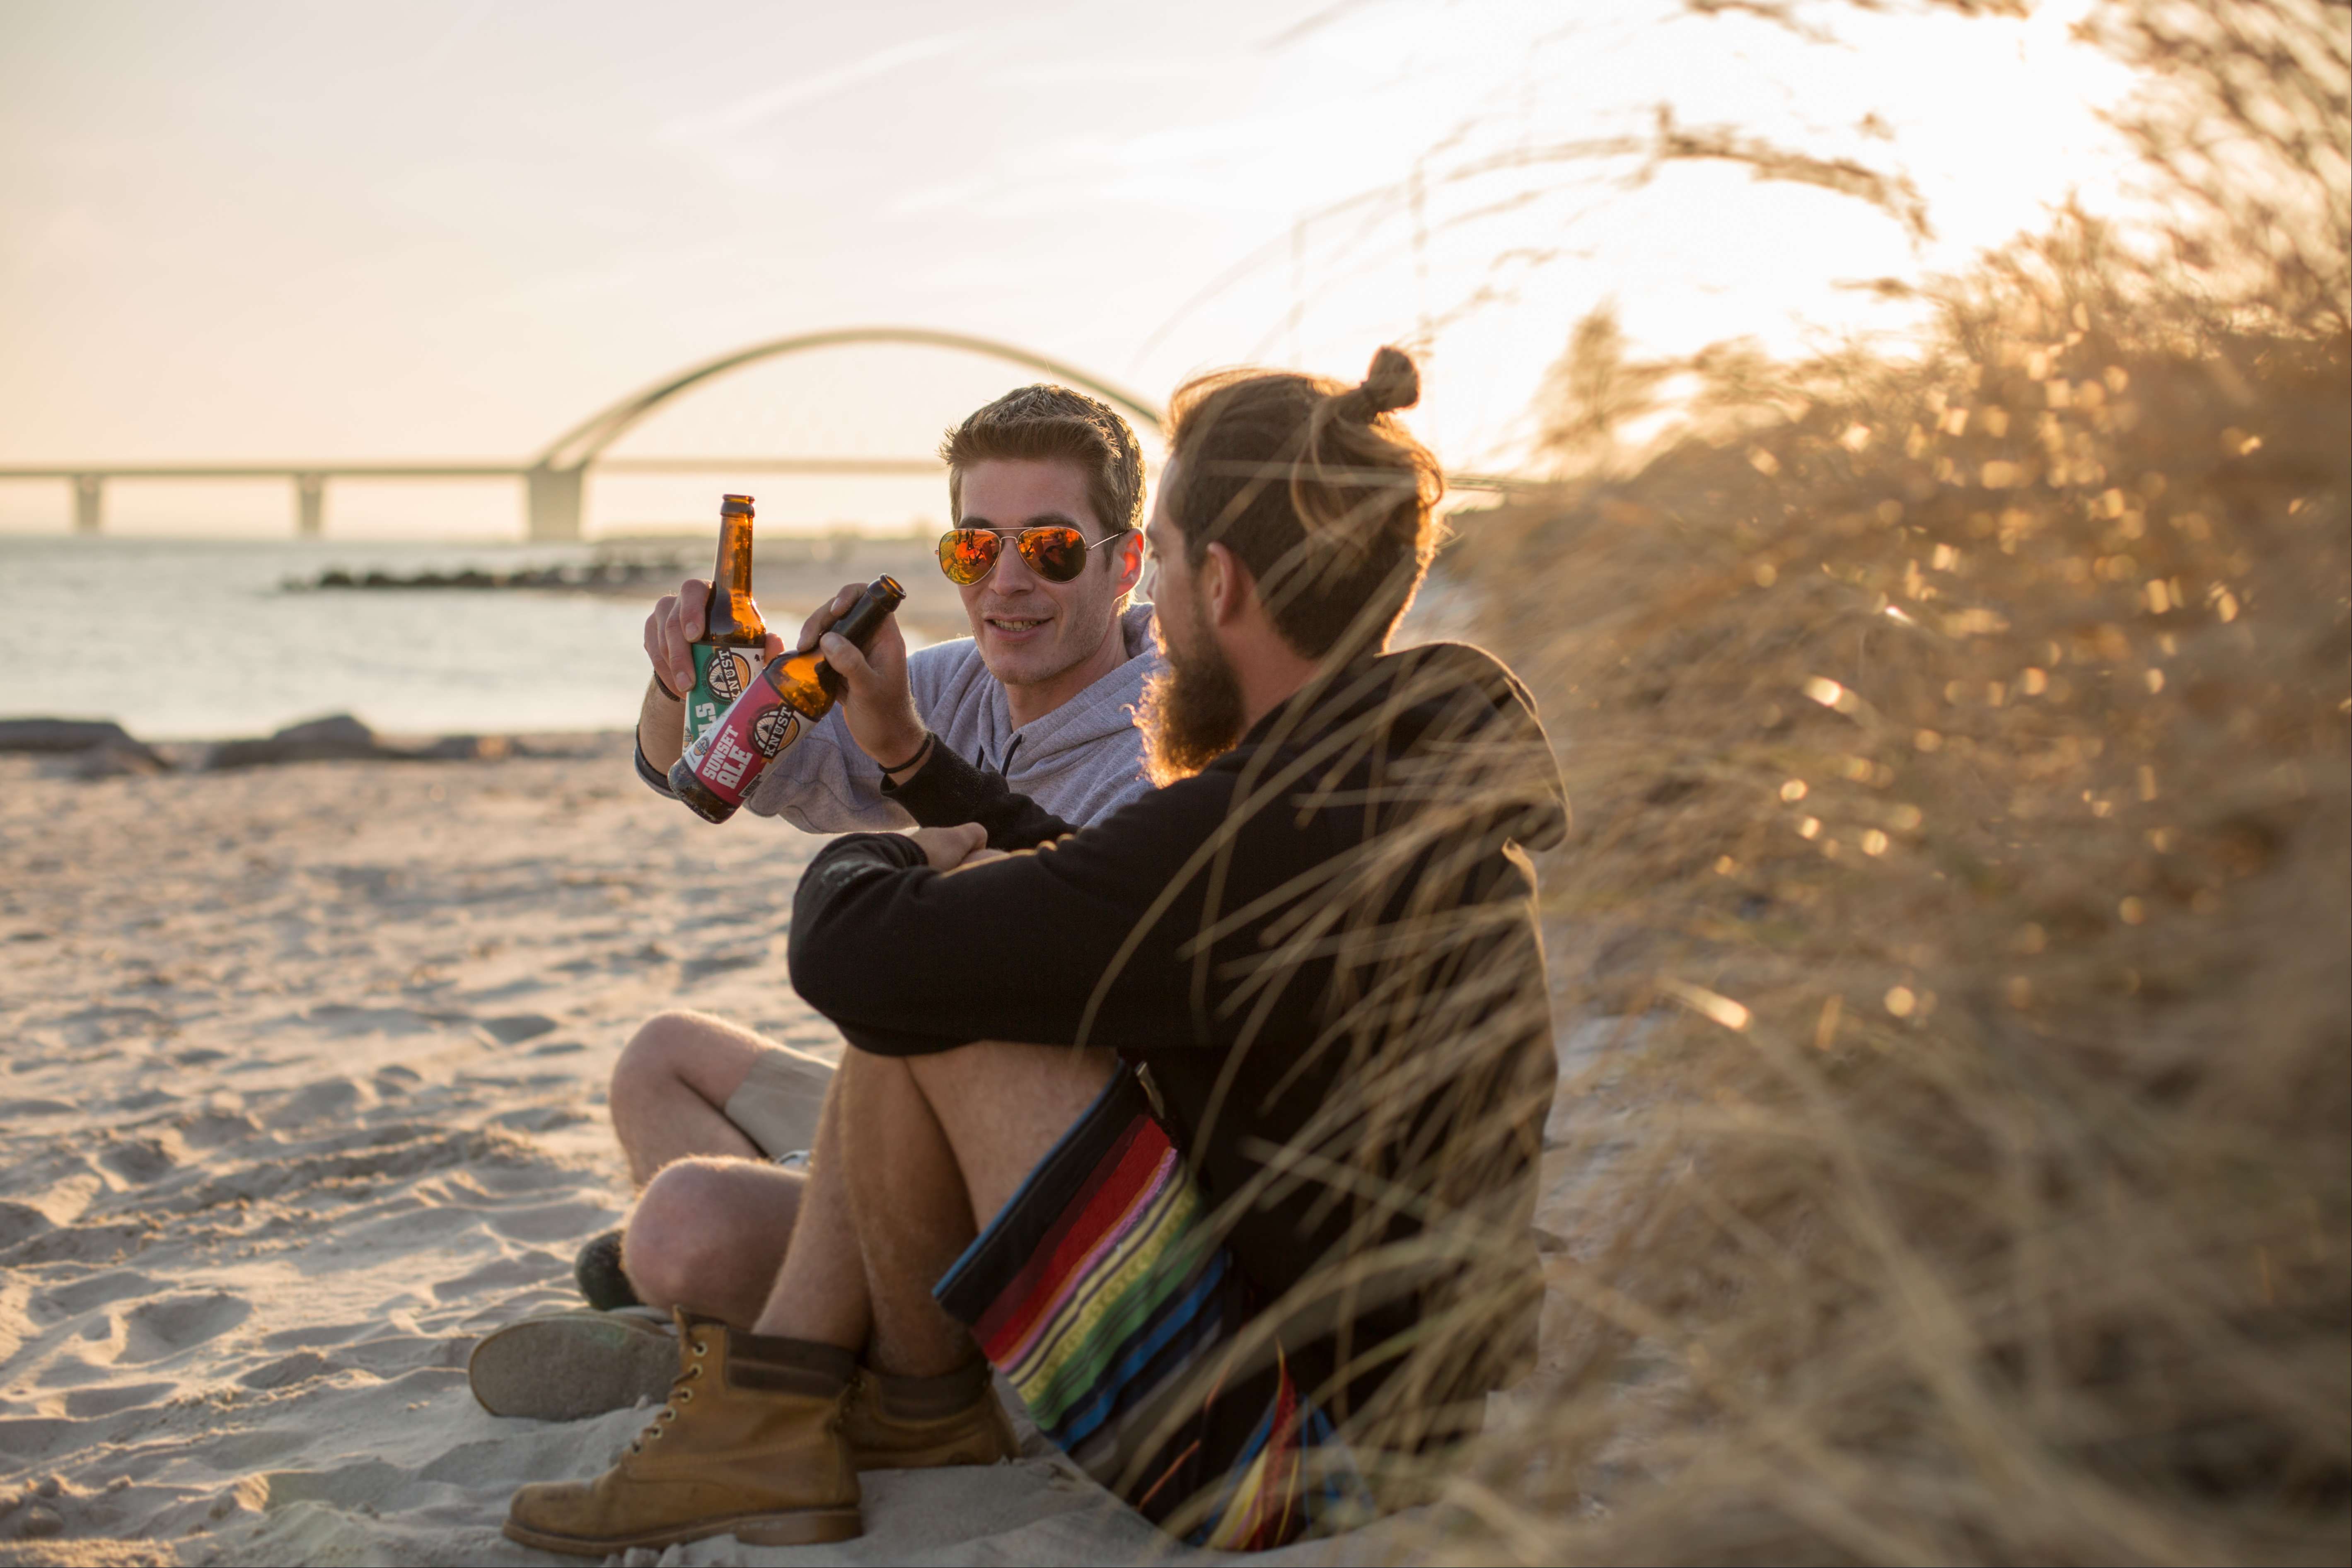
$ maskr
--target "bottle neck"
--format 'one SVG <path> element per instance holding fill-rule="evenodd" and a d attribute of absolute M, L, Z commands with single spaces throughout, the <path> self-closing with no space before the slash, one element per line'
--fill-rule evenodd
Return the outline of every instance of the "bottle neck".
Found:
<path fill-rule="evenodd" d="M 895 604 L 868 593 L 833 629 L 861 647 L 895 609 Z"/>
<path fill-rule="evenodd" d="M 752 520 L 749 516 L 730 515 L 722 517 L 706 633 L 713 638 L 730 637 L 756 639 L 765 631 L 751 597 L 752 572 Z"/>
<path fill-rule="evenodd" d="M 814 710 L 802 706 L 814 716 L 821 713 L 841 694 L 842 679 L 813 645 L 770 664 L 767 674 L 780 691 L 814 683 L 818 692 L 810 694 L 821 705 Z M 829 628 L 863 650 L 887 618 L 903 603 L 903 595 L 887 595 L 871 586 L 849 613 Z"/>

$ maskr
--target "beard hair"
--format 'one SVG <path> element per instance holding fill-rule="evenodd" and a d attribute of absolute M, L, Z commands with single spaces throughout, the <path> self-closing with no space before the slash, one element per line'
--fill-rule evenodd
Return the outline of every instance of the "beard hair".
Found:
<path fill-rule="evenodd" d="M 1192 648 L 1181 652 L 1173 641 L 1163 641 L 1166 668 L 1147 683 L 1137 719 L 1144 740 L 1146 773 L 1156 787 L 1193 775 L 1237 743 L 1244 733 L 1244 700 L 1237 677 L 1201 616 L 1195 616 Z"/>

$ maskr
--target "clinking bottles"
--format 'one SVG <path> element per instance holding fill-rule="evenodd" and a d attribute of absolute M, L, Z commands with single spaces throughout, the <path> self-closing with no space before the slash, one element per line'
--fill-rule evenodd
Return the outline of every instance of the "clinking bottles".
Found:
<path fill-rule="evenodd" d="M 766 627 L 752 596 L 752 497 L 730 493 L 722 498 L 719 537 L 703 637 L 691 646 L 696 677 L 685 706 L 683 742 L 690 746 L 717 721 L 725 708 L 751 688 L 763 663 Z"/>
<path fill-rule="evenodd" d="M 738 809 L 764 768 L 830 710 L 842 689 L 842 679 L 814 649 L 802 649 L 766 665 L 751 685 L 688 749 L 668 773 L 668 787 L 697 814 L 712 822 L 723 822 Z M 885 574 L 873 581 L 852 609 L 831 628 L 864 650 L 881 624 L 904 602 L 905 591 L 896 580 Z"/>

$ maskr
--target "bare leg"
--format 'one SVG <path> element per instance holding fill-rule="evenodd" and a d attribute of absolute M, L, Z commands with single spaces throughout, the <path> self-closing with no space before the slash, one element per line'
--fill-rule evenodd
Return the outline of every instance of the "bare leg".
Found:
<path fill-rule="evenodd" d="M 988 1042 L 922 1058 L 892 1059 L 851 1050 L 827 1106 L 826 1131 L 842 1151 L 828 1161 L 822 1143 L 803 1218 L 758 1330 L 856 1348 L 872 1336 L 870 1357 L 878 1370 L 915 1376 L 939 1375 L 971 1362 L 973 1348 L 968 1332 L 937 1307 L 929 1289 L 1099 1093 L 1114 1068 L 1109 1052 Z M 819 1204 L 833 1204 L 837 1190 L 839 1233 L 821 1253 L 812 1231 Z M 862 1273 L 856 1289 L 837 1272 L 853 1258 Z"/>
<path fill-rule="evenodd" d="M 855 1097 L 856 1079 L 877 1059 L 853 1048 L 846 1052 L 827 1094 L 807 1180 L 783 1260 L 752 1330 L 759 1334 L 789 1336 L 856 1351 L 865 1345 L 872 1329 L 862 1259 L 851 1216 L 845 1183 L 845 1103 Z"/>
<path fill-rule="evenodd" d="M 846 1183 L 875 1321 L 867 1361 L 875 1369 L 923 1374 L 951 1370 L 972 1360 L 970 1335 L 929 1302 L 929 1288 L 976 1235 L 972 1203 L 949 1140 L 904 1059 L 863 1058 L 847 1109 L 853 1131 Z"/>
<path fill-rule="evenodd" d="M 804 1173 L 761 1162 L 696 1157 L 668 1163 L 646 1185 L 628 1223 L 622 1251 L 628 1277 L 645 1303 L 659 1308 L 681 1307 L 746 1329 L 757 1319 L 784 1257 L 807 1182 Z"/>
<path fill-rule="evenodd" d="M 671 1161 L 699 1155 L 760 1160 L 763 1152 L 723 1114 L 723 1106 L 743 1083 L 761 1050 L 774 1043 L 710 1015 L 666 1011 L 643 1025 L 615 1062 L 608 1099 L 614 1131 L 628 1162 L 632 1180 L 641 1187 Z"/>

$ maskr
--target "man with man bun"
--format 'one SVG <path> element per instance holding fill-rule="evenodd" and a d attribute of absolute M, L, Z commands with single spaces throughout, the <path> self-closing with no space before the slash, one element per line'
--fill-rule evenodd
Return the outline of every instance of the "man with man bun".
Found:
<path fill-rule="evenodd" d="M 859 1388 L 887 1379 L 887 1418 L 941 1442 L 1002 1421 L 990 1371 L 1003 1373 L 1046 1437 L 1160 1530 L 1206 1548 L 1264 1550 L 1409 1502 L 1528 1353 L 1539 1287 L 1528 1222 L 1554 1065 L 1527 850 L 1558 842 L 1566 820 L 1549 745 L 1525 690 L 1491 656 L 1458 644 L 1386 651 L 1430 557 L 1437 466 L 1391 416 L 1418 395 L 1411 361 L 1384 349 L 1360 386 L 1256 371 L 1193 382 L 1175 398 L 1170 458 L 1146 536 L 1166 673 L 1153 679 L 1141 720 L 1158 789 L 1076 830 L 937 747 L 924 763 L 990 823 L 837 838 L 803 872 L 789 941 L 793 983 L 847 1038 L 782 1268 L 751 1329 L 686 1316 L 672 1396 L 614 1467 L 591 1480 L 526 1486 L 512 1500 L 507 1535 L 542 1549 L 595 1556 L 730 1533 L 761 1545 L 845 1540 L 863 1530 L 856 1451 L 844 1426 Z"/>

